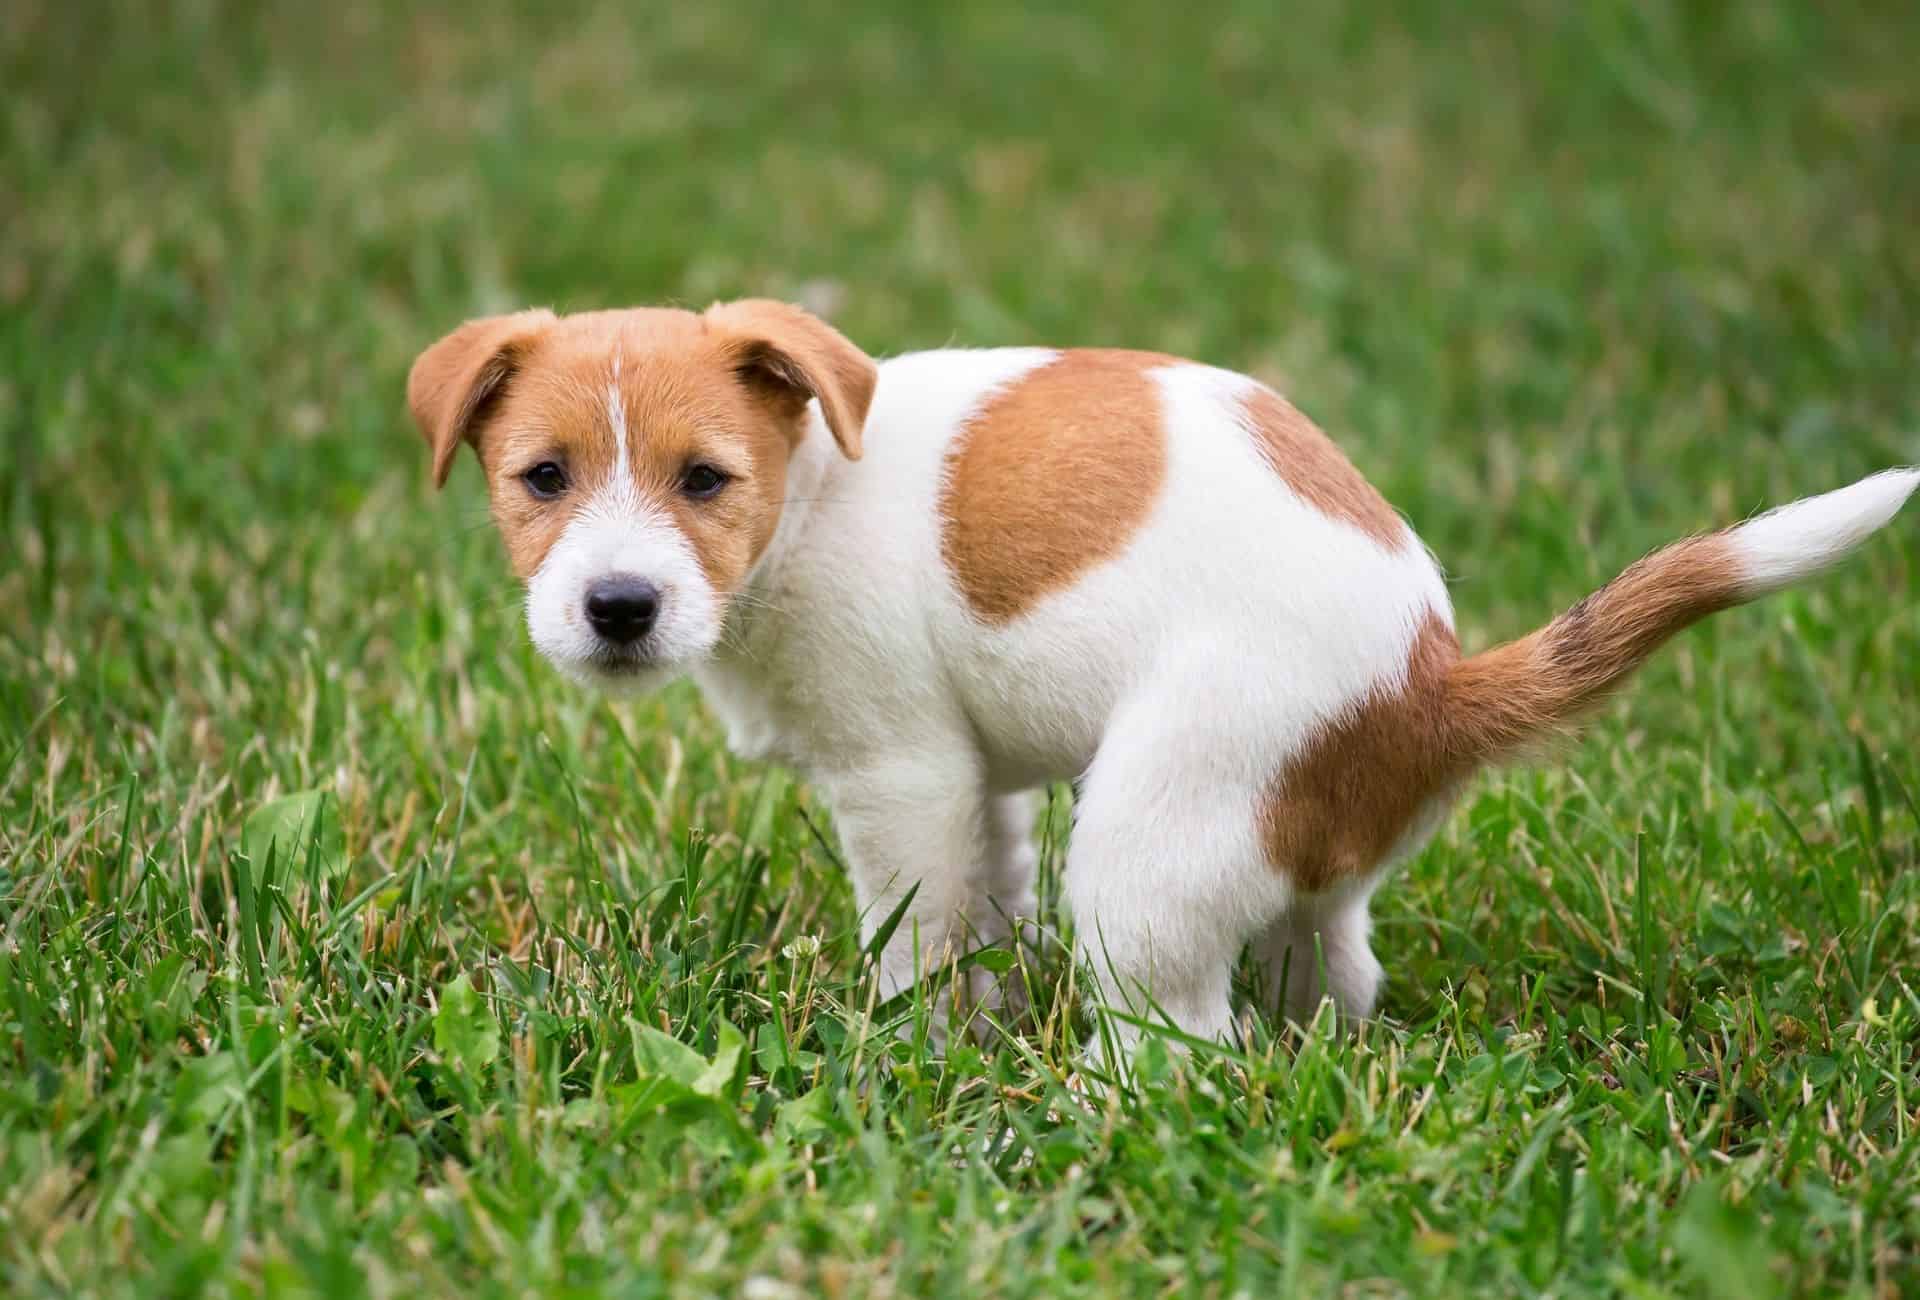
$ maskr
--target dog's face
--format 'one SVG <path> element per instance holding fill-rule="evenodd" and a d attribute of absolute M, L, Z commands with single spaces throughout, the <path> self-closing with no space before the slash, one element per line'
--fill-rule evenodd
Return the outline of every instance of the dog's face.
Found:
<path fill-rule="evenodd" d="M 844 454 L 855 459 L 876 373 L 872 361 L 829 326 L 795 307 L 751 299 L 692 312 L 648 308 L 558 317 L 538 310 L 470 321 L 422 353 L 409 376 L 409 403 L 432 451 L 435 483 L 443 483 L 461 442 L 473 445 L 488 478 L 492 512 L 515 570 L 525 584 L 528 627 L 538 649 L 569 677 L 603 686 L 648 685 L 678 673 L 712 652 L 722 633 L 730 605 L 775 533 L 785 497 L 788 461 L 808 429 L 810 399 Z"/>

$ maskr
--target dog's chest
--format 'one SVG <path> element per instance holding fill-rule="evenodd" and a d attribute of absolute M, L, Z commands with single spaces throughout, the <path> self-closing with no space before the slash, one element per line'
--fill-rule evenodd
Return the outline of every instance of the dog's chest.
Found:
<path fill-rule="evenodd" d="M 724 726 L 729 750 L 745 759 L 781 762 L 796 767 L 807 765 L 809 756 L 799 751 L 806 747 L 790 744 L 787 738 L 805 735 L 805 730 L 789 700 L 769 689 L 768 683 L 755 677 L 751 666 L 723 659 L 703 666 L 694 673 L 708 706 Z"/>
<path fill-rule="evenodd" d="M 953 709 L 940 675 L 911 624 L 888 623 L 845 596 L 824 601 L 801 586 L 782 585 L 766 597 L 780 612 L 763 614 L 728 638 L 726 650 L 695 671 L 709 706 L 725 727 L 730 750 L 745 758 L 781 762 L 811 777 L 850 771 L 921 734 L 926 720 Z"/>

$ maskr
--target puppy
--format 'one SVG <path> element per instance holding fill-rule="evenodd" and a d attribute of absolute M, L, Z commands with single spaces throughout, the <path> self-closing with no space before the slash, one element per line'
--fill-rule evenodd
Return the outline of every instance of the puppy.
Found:
<path fill-rule="evenodd" d="M 541 309 L 468 322 L 423 352 L 409 376 L 409 402 L 442 484 L 462 442 L 477 450 L 536 647 L 563 673 L 590 686 L 632 689 L 691 672 L 741 754 L 784 762 L 804 774 L 830 802 L 868 931 L 906 905 L 880 964 L 888 996 L 973 945 L 999 941 L 1035 907 L 1028 791 L 1070 777 L 1080 790 L 1064 882 L 1083 957 L 1113 1004 L 1205 1038 L 1230 1032 L 1229 971 L 1250 942 L 1288 1014 L 1305 1018 L 1327 995 L 1346 1016 L 1369 1014 L 1382 973 L 1369 947 L 1368 899 L 1389 868 L 1422 846 L 1473 773 L 1566 726 L 1687 624 L 1825 569 L 1891 518 L 1920 481 L 1920 469 L 1895 470 L 1653 553 L 1547 625 L 1516 641 L 1463 659 L 1441 570 L 1413 532 L 1324 435 L 1281 396 L 1246 376 L 1149 352 L 1028 348 L 928 351 L 877 363 L 825 323 L 794 307 L 750 299 L 692 311 L 645 309 L 557 316 Z"/>

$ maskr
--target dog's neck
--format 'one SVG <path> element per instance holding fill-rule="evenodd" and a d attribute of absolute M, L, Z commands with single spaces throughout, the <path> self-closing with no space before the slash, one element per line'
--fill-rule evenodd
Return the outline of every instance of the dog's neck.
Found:
<path fill-rule="evenodd" d="M 791 456 L 779 524 L 763 553 L 748 572 L 740 594 L 729 611 L 725 643 L 752 649 L 756 643 L 780 635 L 793 612 L 782 608 L 783 576 L 790 557 L 796 553 L 829 485 L 830 473 L 838 461 L 838 453 L 815 405 L 806 412 L 809 427 Z"/>
<path fill-rule="evenodd" d="M 808 408 L 809 427 L 790 460 L 780 522 L 766 548 L 748 574 L 739 593 L 731 601 L 721 641 L 709 660 L 694 671 L 693 677 L 727 728 L 729 748 L 744 757 L 799 761 L 782 742 L 786 673 L 782 649 L 802 611 L 792 607 L 794 598 L 787 580 L 787 567 L 795 554 L 803 552 L 805 534 L 830 489 L 840 455 L 816 408 Z"/>

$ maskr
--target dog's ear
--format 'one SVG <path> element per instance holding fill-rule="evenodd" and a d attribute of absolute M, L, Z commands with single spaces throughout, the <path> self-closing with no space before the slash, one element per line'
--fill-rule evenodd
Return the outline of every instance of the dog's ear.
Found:
<path fill-rule="evenodd" d="M 434 486 L 443 486 L 461 441 L 474 441 L 489 406 L 496 401 L 534 339 L 556 319 L 552 311 L 537 309 L 469 321 L 425 350 L 414 362 L 408 381 L 408 400 L 412 415 L 431 448 Z"/>
<path fill-rule="evenodd" d="M 862 434 L 877 379 L 877 367 L 871 358 L 832 327 L 801 308 L 771 300 L 750 299 L 712 305 L 704 315 L 710 326 L 728 336 L 735 372 L 751 386 L 795 413 L 810 399 L 818 399 L 825 422 L 846 458 L 857 461 L 862 454 Z"/>

